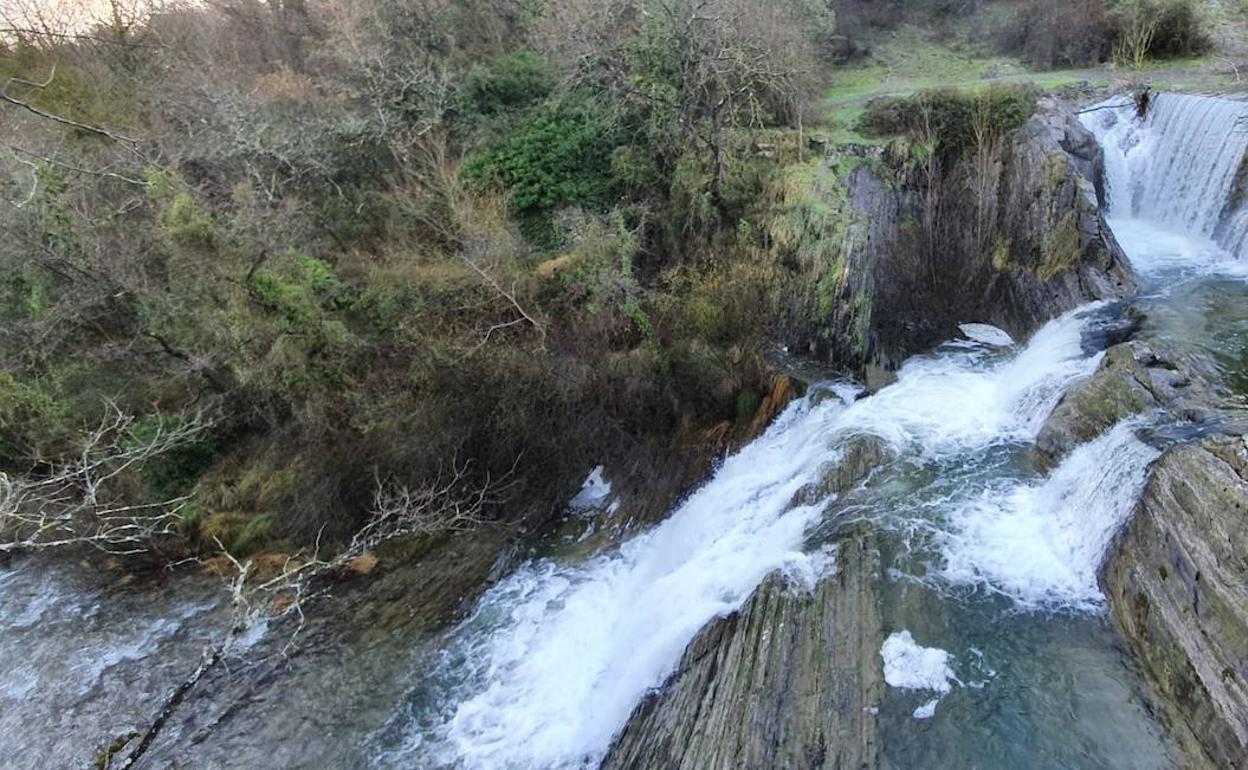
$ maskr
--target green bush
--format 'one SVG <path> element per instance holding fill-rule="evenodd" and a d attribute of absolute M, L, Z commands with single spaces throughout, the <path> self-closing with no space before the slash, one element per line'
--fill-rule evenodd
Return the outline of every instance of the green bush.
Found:
<path fill-rule="evenodd" d="M 542 57 L 531 51 L 520 51 L 499 59 L 489 66 L 476 68 L 469 73 L 463 92 L 464 110 L 470 114 L 488 116 L 501 112 L 530 106 L 549 96 L 555 85 L 554 73 Z"/>
<path fill-rule="evenodd" d="M 9 460 L 41 452 L 65 439 L 69 433 L 67 427 L 70 409 L 55 388 L 38 381 L 22 381 L 7 373 L 0 372 L 0 457 Z"/>
<path fill-rule="evenodd" d="M 596 209 L 607 203 L 615 187 L 612 171 L 612 155 L 619 143 L 620 131 L 605 106 L 590 94 L 576 93 L 536 108 L 504 139 L 469 158 L 463 167 L 467 178 L 479 187 L 501 184 L 510 192 L 512 206 L 517 210 L 549 209 L 561 204 L 573 204 Z"/>
<path fill-rule="evenodd" d="M 956 155 L 973 146 L 979 136 L 990 138 L 1000 137 L 1022 126 L 1035 111 L 1036 93 L 1033 87 L 1025 85 L 995 85 L 981 91 L 942 89 L 923 91 L 911 96 L 891 97 L 875 100 L 868 105 L 858 124 L 858 130 L 874 136 L 904 136 L 922 143 L 935 142 L 933 149 L 949 155 Z"/>

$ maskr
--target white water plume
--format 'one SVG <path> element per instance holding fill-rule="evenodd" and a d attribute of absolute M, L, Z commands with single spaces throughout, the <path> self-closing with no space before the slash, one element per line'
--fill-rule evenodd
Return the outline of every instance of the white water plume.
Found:
<path fill-rule="evenodd" d="M 995 443 L 1032 440 L 1068 385 L 1094 371 L 1101 357 L 1085 355 L 1081 345 L 1082 333 L 1100 305 L 1092 303 L 1062 316 L 1042 327 L 1021 351 L 1012 358 L 1001 358 L 995 347 L 970 343 L 934 355 L 913 357 L 901 369 L 896 383 L 853 405 L 843 422 L 861 432 L 879 435 L 900 449 L 910 449 L 929 456 L 958 454 Z"/>
<path fill-rule="evenodd" d="M 1097 609 L 1104 600 L 1097 584 L 1097 572 L 1113 536 L 1129 518 L 1145 482 L 1147 466 L 1159 453 L 1136 438 L 1134 422 L 1123 422 L 1095 440 L 1074 450 L 1047 480 L 993 484 L 954 507 L 947 530 L 940 538 L 945 563 L 940 577 L 949 583 L 978 586 L 1010 597 L 1026 608 L 1065 606 L 1076 609 Z"/>
<path fill-rule="evenodd" d="M 913 360 L 900 371 L 898 381 L 871 397 L 854 401 L 856 389 L 840 386 L 837 399 L 792 404 L 765 435 L 725 461 L 718 473 L 659 526 L 588 562 L 569 565 L 543 559 L 526 565 L 483 597 L 473 616 L 455 631 L 437 679 L 451 682 L 437 718 L 404 727 L 405 745 L 378 758 L 378 764 L 510 768 L 576 767 L 599 760 L 646 691 L 661 685 L 676 666 L 687 644 L 708 621 L 738 609 L 769 572 L 779 569 L 807 577 L 831 560 L 823 553 L 804 553 L 805 534 L 821 518 L 825 504 L 791 507 L 796 493 L 821 477 L 845 437 L 865 433 L 880 435 L 899 452 L 934 457 L 978 452 L 995 443 L 1030 441 L 1066 386 L 1095 369 L 1097 358 L 1084 353 L 1079 340 L 1097 310 L 1093 305 L 1051 321 L 1012 357 L 989 345 L 965 342 Z"/>
<path fill-rule="evenodd" d="M 1104 181 L 1108 209 L 1113 218 L 1148 231 L 1168 230 L 1191 242 L 1177 251 L 1198 250 L 1206 262 L 1226 255 L 1242 259 L 1248 246 L 1248 207 L 1243 206 L 1248 174 L 1245 153 L 1248 149 L 1248 103 L 1224 98 L 1167 93 L 1155 95 L 1144 119 L 1137 118 L 1132 101 L 1120 97 L 1084 112 L 1081 119 L 1103 144 L 1105 162 Z M 1144 242 L 1144 249 L 1123 244 L 1134 262 L 1147 260 L 1151 248 Z M 1114 230 L 1123 239 L 1126 229 L 1116 223 Z"/>

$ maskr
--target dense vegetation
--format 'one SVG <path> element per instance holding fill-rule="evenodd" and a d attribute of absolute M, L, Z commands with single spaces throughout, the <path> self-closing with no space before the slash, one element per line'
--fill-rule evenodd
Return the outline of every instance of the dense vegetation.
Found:
<path fill-rule="evenodd" d="M 343 537 L 361 520 L 379 482 L 423 486 L 466 464 L 465 485 L 514 474 L 503 516 L 539 515 L 552 510 L 597 461 L 646 464 L 675 442 L 709 446 L 747 428 L 770 376 L 761 354 L 785 308 L 815 306 L 789 262 L 798 244 L 778 245 L 767 225 L 795 205 L 784 179 L 810 163 L 800 139 L 833 21 L 829 8 L 813 1 L 691 3 L 684 0 L 412 3 L 378 0 L 350 4 L 242 1 L 167 8 L 131 21 L 122 14 L 78 40 L 27 31 L 9 36 L 0 51 L 13 138 L 5 166 L 4 242 L 0 244 L 4 376 L 0 381 L 0 454 L 7 472 L 30 473 L 76 451 L 78 439 L 109 401 L 146 420 L 206 412 L 215 424 L 201 439 L 126 481 L 136 495 L 190 494 L 186 531 L 245 552 L 275 538 Z"/>
<path fill-rule="evenodd" d="M 513 481 L 492 516 L 542 521 L 600 461 L 643 471 L 662 466 L 674 445 L 705 451 L 757 428 L 772 378 L 764 353 L 778 341 L 813 349 L 832 316 L 857 313 L 867 299 L 844 294 L 844 201 L 816 180 L 823 145 L 810 140 L 825 74 L 867 50 L 870 31 L 916 17 L 953 23 L 985 5 L 941 0 L 461 0 L 326 2 L 315 0 L 223 0 L 209 4 L 114 4 L 105 22 L 62 35 L 36 18 L 10 19 L 0 43 L 6 139 L 0 230 L 0 472 L 40 475 L 79 452 L 82 434 L 116 408 L 135 417 L 134 434 L 206 415 L 212 430 L 115 480 L 133 500 L 189 496 L 180 514 L 191 542 L 221 542 L 236 552 L 349 535 L 367 513 L 379 484 L 426 488 L 449 476 L 469 487 L 505 476 Z M 864 118 L 863 131 L 903 138 L 912 173 L 950 180 L 945 198 L 974 200 L 975 165 L 996 162 L 1002 137 L 1030 115 L 1035 95 L 1027 89 L 989 89 L 977 96 L 937 93 L 876 103 Z M 1082 0 L 1073 7 L 1045 0 L 1012 11 L 1038 15 L 1000 44 L 1046 66 L 1104 60 L 1145 13 L 1154 55 L 1185 55 L 1207 45 L 1186 0 Z M 899 296 L 944 291 L 916 267 L 913 285 L 885 287 Z M 956 247 L 993 251 L 989 233 L 980 229 Z M 918 255 L 943 248 L 930 221 Z M 866 346 L 861 329 L 833 350 Z"/>
<path fill-rule="evenodd" d="M 953 36 L 970 30 L 970 38 L 985 43 L 990 50 L 1017 55 L 1034 67 L 1055 68 L 1086 66 L 1129 56 L 1129 48 L 1140 47 L 1152 58 L 1171 58 L 1198 55 L 1209 50 L 1211 44 L 1198 0 L 901 0 L 879 0 L 872 2 L 845 0 L 838 5 L 848 53 L 863 52 L 872 29 L 896 27 L 920 14 L 929 24 Z"/>

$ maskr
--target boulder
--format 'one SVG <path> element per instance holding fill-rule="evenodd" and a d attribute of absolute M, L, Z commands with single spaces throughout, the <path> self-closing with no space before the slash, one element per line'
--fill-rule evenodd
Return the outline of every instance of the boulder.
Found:
<path fill-rule="evenodd" d="M 1132 340 L 1109 348 L 1093 376 L 1071 387 L 1048 418 L 1038 434 L 1036 446 L 1046 464 L 1053 464 L 1076 446 L 1091 440 L 1123 419 L 1148 412 L 1164 412 L 1167 416 L 1166 423 L 1186 425 L 1194 434 L 1211 430 L 1234 429 L 1242 416 L 1224 407 L 1218 391 L 1216 370 L 1212 362 L 1200 355 L 1170 350 L 1160 341 Z"/>
<path fill-rule="evenodd" d="M 841 447 L 839 459 L 822 466 L 819 479 L 801 488 L 794 496 L 793 505 L 813 505 L 834 495 L 846 492 L 863 482 L 876 468 L 892 459 L 892 454 L 886 442 L 879 437 L 867 435 L 858 435 L 847 438 Z"/>

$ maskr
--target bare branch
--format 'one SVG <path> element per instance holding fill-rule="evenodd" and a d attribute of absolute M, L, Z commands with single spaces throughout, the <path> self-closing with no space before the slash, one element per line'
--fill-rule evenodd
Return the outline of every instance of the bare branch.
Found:
<path fill-rule="evenodd" d="M 50 84 L 55 75 L 54 67 L 48 79 L 45 83 L 34 83 L 16 78 L 9 78 L 4 87 L 0 89 L 0 100 L 16 106 L 42 118 L 106 138 L 121 145 L 141 159 L 146 160 L 139 148 L 139 140 L 119 134 L 103 127 L 85 123 L 46 111 L 26 101 L 12 95 L 7 91 L 14 82 L 38 88 L 43 88 Z"/>
<path fill-rule="evenodd" d="M 9 149 L 14 152 L 72 172 L 107 178 L 111 178 L 144 188 L 148 186 L 146 182 L 119 174 L 114 172 L 88 169 L 62 162 L 24 149 L 15 145 L 9 145 Z"/>
<path fill-rule="evenodd" d="M 461 252 L 461 259 L 501 297 L 505 299 L 522 317 L 536 329 L 544 341 L 546 337 L 546 328 L 528 312 L 523 307 L 514 295 L 514 291 L 508 291 L 490 273 L 467 254 Z"/>
<path fill-rule="evenodd" d="M 170 421 L 158 417 L 154 433 L 141 435 L 135 431 L 135 419 L 109 403 L 99 425 L 87 434 L 74 458 L 55 464 L 38 476 L 15 478 L 0 473 L 0 538 L 0 553 L 28 552 L 75 546 L 87 546 L 115 555 L 132 555 L 147 552 L 158 540 L 174 536 L 188 498 L 180 497 L 148 503 L 127 502 L 111 483 L 122 474 L 199 437 L 210 424 L 201 416 Z"/>

